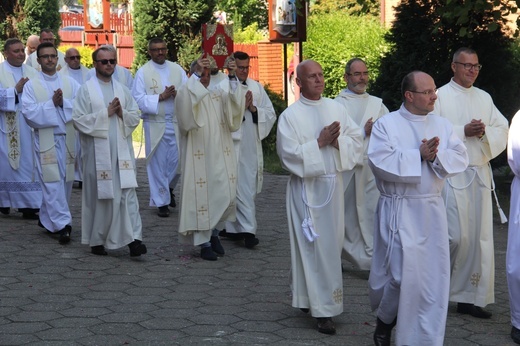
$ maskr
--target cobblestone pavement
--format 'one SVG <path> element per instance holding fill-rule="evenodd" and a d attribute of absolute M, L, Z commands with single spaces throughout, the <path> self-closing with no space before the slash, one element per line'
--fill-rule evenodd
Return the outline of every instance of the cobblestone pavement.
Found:
<path fill-rule="evenodd" d="M 264 192 L 258 196 L 259 245 L 253 250 L 246 249 L 241 242 L 222 240 L 227 253 L 216 262 L 200 260 L 198 248 L 178 245 L 176 231 L 178 211 L 174 210 L 168 219 L 156 217 L 156 209 L 148 206 L 148 186 L 143 159 L 138 159 L 138 193 L 148 254 L 136 259 L 130 258 L 127 248 L 109 252 L 108 256 L 91 256 L 89 247 L 80 244 L 81 190 L 74 187 L 72 201 L 73 225 L 72 242 L 65 246 L 59 245 L 56 237 L 48 235 L 39 228 L 34 220 L 24 220 L 19 213 L 0 217 L 0 345 L 239 345 L 371 345 L 376 316 L 370 311 L 367 295 L 367 272 L 355 271 L 344 261 L 344 313 L 336 318 L 337 336 L 328 336 L 317 332 L 314 319 L 291 306 L 289 281 L 290 253 L 285 210 L 285 192 L 286 176 L 265 175 Z M 509 337 L 510 321 L 505 271 L 506 227 L 496 224 L 495 234 L 496 248 L 496 304 L 488 306 L 493 315 L 489 321 L 456 314 L 454 304 L 450 303 L 445 344 L 458 346 L 475 345 L 513 345 Z"/>

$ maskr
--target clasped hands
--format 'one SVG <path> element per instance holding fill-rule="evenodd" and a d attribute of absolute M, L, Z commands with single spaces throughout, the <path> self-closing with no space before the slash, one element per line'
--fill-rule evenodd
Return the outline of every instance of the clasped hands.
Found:
<path fill-rule="evenodd" d="M 114 114 L 118 116 L 118 117 L 122 119 L 123 117 L 123 113 L 121 105 L 119 100 L 116 96 L 109 104 L 108 109 L 107 107 L 109 117 L 114 115 Z"/>
<path fill-rule="evenodd" d="M 319 136 L 317 140 L 318 141 L 319 149 L 327 145 L 331 145 L 335 148 L 339 150 L 338 139 L 340 133 L 341 127 L 339 121 L 334 121 L 329 125 L 324 127 L 321 131 Z"/>
<path fill-rule="evenodd" d="M 464 132 L 466 137 L 472 137 L 476 136 L 480 138 L 485 134 L 485 129 L 486 125 L 480 120 L 472 119 L 470 123 L 466 124 L 464 127 Z"/>
<path fill-rule="evenodd" d="M 423 139 L 419 149 L 420 151 L 421 158 L 422 160 L 426 160 L 432 162 L 435 160 L 437 152 L 438 152 L 438 146 L 440 141 L 438 137 L 434 137 L 428 140 L 426 139 Z"/>

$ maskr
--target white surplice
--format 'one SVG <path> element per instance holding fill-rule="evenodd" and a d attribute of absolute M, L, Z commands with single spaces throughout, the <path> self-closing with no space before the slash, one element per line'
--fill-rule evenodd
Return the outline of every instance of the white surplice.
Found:
<path fill-rule="evenodd" d="M 237 220 L 233 222 L 226 222 L 225 229 L 230 233 L 239 233 L 243 232 L 256 234 L 257 226 L 255 201 L 257 194 L 261 192 L 263 180 L 263 161 L 262 140 L 268 136 L 276 120 L 276 115 L 272 104 L 264 88 L 260 83 L 248 78 L 246 82 L 248 89 L 253 93 L 253 104 L 257 110 L 257 123 L 253 123 L 253 114 L 246 108 L 243 120 L 239 130 L 232 133 L 235 152 L 237 156 L 238 178 L 236 200 L 236 216 Z"/>
<path fill-rule="evenodd" d="M 346 109 L 337 102 L 323 97 L 316 101 L 309 100 L 301 96 L 299 100 L 286 109 L 279 117 L 277 127 L 277 151 L 283 167 L 290 172 L 287 188 L 286 205 L 291 248 L 292 306 L 298 308 L 309 308 L 313 317 L 331 317 L 341 314 L 343 310 L 343 286 L 341 264 L 341 251 L 344 239 L 344 192 L 342 172 L 353 168 L 361 159 L 363 142 L 361 130 L 347 114 Z M 319 148 L 317 140 L 323 128 L 338 120 L 341 125 L 340 135 L 338 139 L 339 150 L 330 145 Z M 312 228 L 317 236 L 313 241 Z M 306 227 L 301 226 L 305 222 Z"/>
<path fill-rule="evenodd" d="M 506 259 L 506 270 L 509 293 L 509 299 L 511 314 L 511 322 L 514 327 L 520 329 L 520 261 L 518 260 L 520 256 L 520 112 L 517 113 L 512 120 L 509 132 L 507 150 L 509 166 L 514 174 L 514 178 L 511 187 L 511 195 Z"/>
<path fill-rule="evenodd" d="M 379 196 L 379 192 L 376 186 L 375 179 L 368 165 L 367 149 L 370 137 L 365 134 L 363 146 L 363 160 L 353 169 L 343 173 L 345 188 L 345 240 L 342 255 L 357 268 L 363 270 L 369 270 L 373 251 L 374 218 Z M 389 112 L 381 99 L 367 93 L 357 94 L 345 89 L 334 99 L 345 106 L 348 114 L 364 132 L 365 124 L 370 118 L 374 121 Z"/>
<path fill-rule="evenodd" d="M 451 124 L 445 119 L 433 114 L 425 116 L 413 115 L 402 106 L 399 110 L 386 115 L 374 123 L 368 150 L 369 164 L 375 176 L 377 186 L 381 194 L 377 208 L 374 238 L 374 251 L 369 280 L 369 296 L 372 308 L 377 310 L 377 316 L 385 323 L 389 324 L 397 317 L 396 345 L 443 345 L 449 296 L 449 247 L 446 211 L 441 194 L 446 177 L 464 171 L 468 164 L 468 157 L 463 143 L 454 133 Z M 429 139 L 435 136 L 440 138 L 437 156 L 433 163 L 422 161 L 419 149 L 422 139 Z"/>
<path fill-rule="evenodd" d="M 147 169 L 150 191 L 150 205 L 159 207 L 171 204 L 170 189 L 175 188 L 176 176 L 178 176 L 179 156 L 177 132 L 178 128 L 174 108 L 174 98 L 159 102 L 159 94 L 163 92 L 166 87 L 174 85 L 177 91 L 187 80 L 186 72 L 177 64 L 166 60 L 163 65 L 150 61 L 137 71 L 134 82 L 132 93 L 142 113 L 143 127 L 145 138 L 145 148 L 147 160 Z"/>
<path fill-rule="evenodd" d="M 192 75 L 187 82 L 178 92 L 175 104 L 176 111 L 181 138 L 181 165 L 183 169 L 181 180 L 181 202 L 179 227 L 180 241 L 185 242 L 191 242 L 194 246 L 209 242 L 212 229 L 221 221 L 235 220 L 235 203 L 237 176 L 236 157 L 231 136 L 231 131 L 237 131 L 242 121 L 247 87 L 238 83 L 236 79 L 232 81 L 225 80 L 211 90 L 205 88 L 196 76 Z"/>
<path fill-rule="evenodd" d="M 29 80 L 24 86 L 22 98 L 22 112 L 29 126 L 34 129 L 34 154 L 37 162 L 36 166 L 42 189 L 42 202 L 39 214 L 41 224 L 48 230 L 52 232 L 58 232 L 71 223 L 71 216 L 68 203 L 70 199 L 72 188 L 72 177 L 69 177 L 68 168 L 73 168 L 74 150 L 74 132 L 71 127 L 72 121 L 72 110 L 74 99 L 79 87 L 76 81 L 66 76 L 62 76 L 57 73 L 51 76 L 40 72 L 39 77 Z M 52 99 L 54 92 L 57 88 L 63 90 L 63 107 L 55 106 Z M 50 132 L 54 135 L 50 140 L 55 142 L 49 147 L 41 144 L 49 139 L 43 133 Z"/>
<path fill-rule="evenodd" d="M 15 84 L 23 77 L 33 78 L 37 77 L 37 71 L 28 66 L 14 67 L 6 61 L 0 64 L 0 163 L 0 207 L 23 208 L 40 208 L 42 196 L 41 189 L 35 166 L 35 159 L 32 140 L 32 131 L 20 112 L 22 104 L 21 99 L 22 94 L 15 96 Z"/>
<path fill-rule="evenodd" d="M 500 154 L 507 145 L 508 121 L 495 106 L 489 94 L 477 87 L 464 88 L 452 80 L 438 90 L 438 98 L 435 105 L 435 113 L 448 119 L 453 125 L 455 132 L 468 149 L 469 167 L 462 173 L 448 179 L 444 194 L 447 207 L 450 241 L 451 268 L 450 301 L 473 304 L 482 307 L 494 302 L 494 260 L 492 200 L 493 178 L 489 161 Z M 472 119 L 480 119 L 486 125 L 485 134 L 481 139 L 474 137 L 465 138 L 464 127 Z"/>
<path fill-rule="evenodd" d="M 126 143 L 127 156 L 131 161 L 135 171 L 135 161 L 132 143 L 132 133 L 139 123 L 140 119 L 140 113 L 138 107 L 129 90 L 123 85 L 114 80 L 108 84 L 93 77 L 79 90 L 74 107 L 74 125 L 80 133 L 82 150 L 83 170 L 82 208 L 82 243 L 91 246 L 103 245 L 108 249 L 115 249 L 125 246 L 135 240 L 142 240 L 142 225 L 139 210 L 139 204 L 136 193 L 135 188 L 122 188 L 121 172 L 122 168 L 120 163 L 118 137 L 121 136 Z M 100 199 L 98 195 L 98 180 L 96 166 L 96 157 L 101 154 L 96 151 L 96 139 L 108 139 L 109 150 L 110 161 L 112 181 L 113 198 Z M 122 121 L 115 115 L 109 116 L 107 107 L 114 97 L 118 97 L 123 111 Z M 103 97 L 103 103 L 107 106 L 94 109 L 92 99 Z M 92 96 L 89 90 L 96 89 L 100 92 Z"/>

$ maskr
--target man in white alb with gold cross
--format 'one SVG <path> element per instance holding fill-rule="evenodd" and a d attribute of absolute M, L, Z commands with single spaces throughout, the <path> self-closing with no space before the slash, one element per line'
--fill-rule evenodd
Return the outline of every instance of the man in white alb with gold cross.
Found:
<path fill-rule="evenodd" d="M 176 111 L 181 137 L 181 164 L 183 168 L 179 230 L 181 241 L 191 241 L 193 245 L 201 245 L 201 258 L 208 260 L 217 260 L 217 254 L 224 255 L 224 250 L 218 238 L 218 231 L 214 228 L 220 221 L 234 221 L 237 177 L 236 157 L 231 132 L 238 130 L 242 122 L 245 103 L 246 86 L 239 83 L 235 75 L 236 63 L 231 59 L 228 64 L 229 77 L 214 88 L 208 89 L 210 74 L 210 61 L 206 58 L 200 58 L 191 68 L 192 74 L 185 86 L 180 89 L 176 101 Z"/>
<path fill-rule="evenodd" d="M 41 184 L 43 197 L 39 215 L 39 225 L 52 233 L 60 233 L 59 244 L 66 244 L 70 241 L 71 225 L 72 218 L 69 207 L 69 203 L 74 175 L 75 147 L 75 138 L 72 120 L 72 106 L 79 84 L 70 77 L 58 75 L 56 67 L 58 60 L 57 50 L 51 42 L 45 42 L 39 45 L 36 52 L 41 69 L 40 78 L 33 78 L 24 86 L 22 98 L 22 112 L 29 126 L 34 127 L 34 149 L 36 157 L 37 169 Z"/>
<path fill-rule="evenodd" d="M 92 253 L 96 255 L 107 255 L 106 249 L 115 249 L 128 245 L 131 256 L 139 256 L 147 253 L 147 248 L 142 242 L 142 224 L 139 212 L 139 205 L 135 189 L 137 186 L 134 155 L 132 143 L 132 133 L 140 120 L 138 107 L 129 90 L 123 85 L 112 78 L 117 61 L 115 52 L 109 48 L 102 46 L 92 53 L 96 72 L 96 76 L 85 83 L 80 89 L 74 105 L 73 124 L 79 132 L 83 158 L 82 223 L 82 244 L 90 244 Z"/>
<path fill-rule="evenodd" d="M 29 219 L 38 219 L 37 213 L 40 207 L 42 195 L 39 180 L 36 178 L 31 129 L 27 124 L 20 113 L 23 88 L 29 79 L 36 78 L 38 74 L 35 69 L 23 64 L 25 58 L 24 45 L 19 39 L 11 38 L 4 43 L 4 52 L 6 56 L 6 61 L 0 64 L 0 163 L 0 213 L 9 214 L 12 208 L 16 208 L 23 213 L 23 217 Z"/>
<path fill-rule="evenodd" d="M 178 171 L 179 155 L 177 132 L 178 134 L 176 115 L 174 107 L 177 90 L 188 80 L 185 71 L 176 63 L 166 60 L 167 50 L 166 42 L 160 38 L 152 38 L 148 44 L 148 50 L 151 60 L 137 71 L 132 91 L 133 96 L 137 102 L 142 113 L 146 152 L 147 168 L 150 190 L 150 206 L 158 206 L 158 217 L 168 217 L 170 212 L 168 206 L 176 207 L 173 191 L 180 175 Z"/>

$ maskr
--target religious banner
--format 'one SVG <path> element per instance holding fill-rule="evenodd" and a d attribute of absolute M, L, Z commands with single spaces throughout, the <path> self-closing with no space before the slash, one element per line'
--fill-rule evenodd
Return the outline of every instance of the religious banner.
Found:
<path fill-rule="evenodd" d="M 210 60 L 210 64 L 211 68 L 217 68 L 221 69 L 225 67 L 226 58 L 233 53 L 233 25 L 211 24 L 202 24 L 202 30 L 203 40 L 202 47 L 206 57 Z"/>
<path fill-rule="evenodd" d="M 84 0 L 84 23 L 85 31 L 99 31 L 110 32 L 110 0 Z"/>
<path fill-rule="evenodd" d="M 269 0 L 268 4 L 269 30 L 269 41 L 274 42 L 286 43 L 293 42 L 301 42 L 306 41 L 306 24 L 307 0 Z"/>

